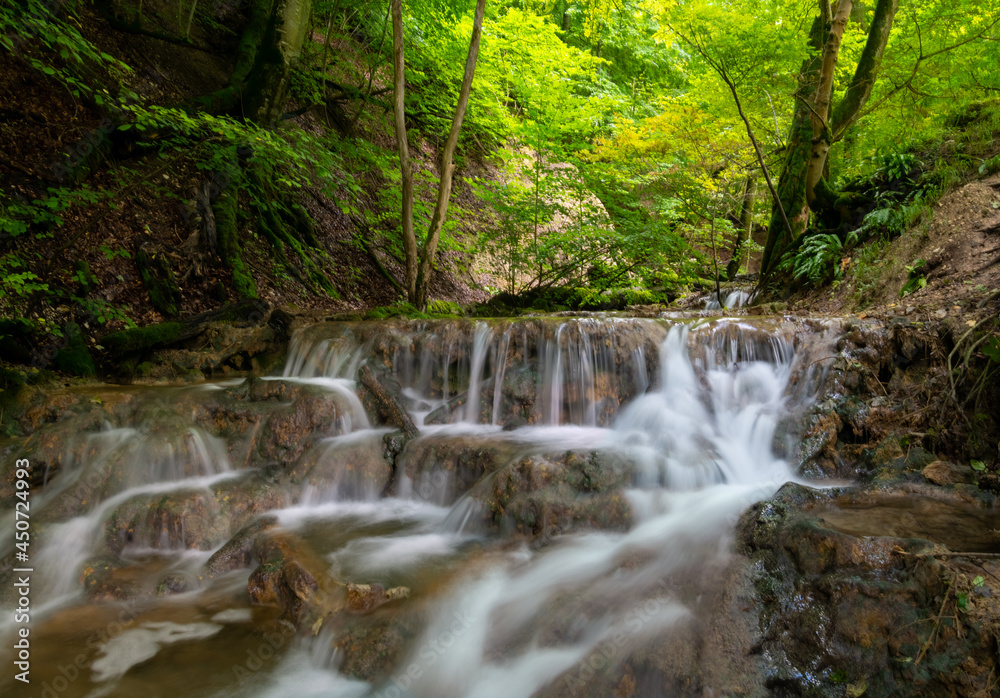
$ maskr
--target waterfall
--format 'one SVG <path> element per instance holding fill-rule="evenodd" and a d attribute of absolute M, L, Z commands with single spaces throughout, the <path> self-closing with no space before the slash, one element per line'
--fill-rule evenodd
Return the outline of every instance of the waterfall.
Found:
<path fill-rule="evenodd" d="M 183 595 L 148 599 L 129 637 L 142 648 L 142 669 L 110 659 L 127 641 L 105 642 L 89 669 L 102 696 L 142 690 L 154 695 L 176 670 L 171 657 L 196 657 L 195 646 L 226 665 L 244 667 L 248 645 L 221 625 L 264 622 L 245 600 L 248 568 L 213 578 L 192 573 L 238 529 L 262 514 L 274 515 L 277 531 L 298 541 L 333 579 L 412 588 L 412 596 L 370 620 L 393 649 L 369 680 L 361 681 L 345 651 L 365 641 L 364 618 L 326 624 L 272 649 L 249 683 L 221 681 L 198 696 L 366 695 L 452 698 L 574 693 L 598 661 L 612 664 L 672 638 L 695 638 L 711 608 L 700 601 L 730 562 L 733 525 L 741 512 L 791 478 L 788 466 L 773 450 L 774 435 L 796 399 L 790 383 L 797 354 L 788 334 L 733 320 L 694 323 L 596 317 L 477 321 L 320 323 L 294 335 L 282 373 L 240 390 L 213 391 L 158 406 L 159 423 L 145 415 L 79 438 L 38 505 L 42 512 L 64 504 L 90 471 L 121 473 L 103 478 L 79 513 L 50 523 L 35 555 L 42 622 L 87 607 L 79 570 L 97 556 L 117 557 L 135 576 L 152 563 L 195 580 Z M 111 521 L 123 505 L 138 507 L 135 522 L 157 522 L 152 501 L 186 495 L 217 519 L 236 515 L 214 549 L 193 550 L 188 528 L 172 537 L 152 526 L 123 550 L 111 545 Z M 399 444 L 396 429 L 368 417 L 356 378 L 363 363 L 400 396 L 420 429 L 416 438 Z M 297 425 L 327 416 L 333 423 L 330 433 L 296 432 Z M 214 433 L 211 421 L 243 408 L 252 428 L 235 419 Z M 244 481 L 253 495 L 234 505 L 227 497 Z M 182 668 L 193 675 L 209 670 L 189 661 Z M 244 406 L 248 390 L 265 396 Z"/>

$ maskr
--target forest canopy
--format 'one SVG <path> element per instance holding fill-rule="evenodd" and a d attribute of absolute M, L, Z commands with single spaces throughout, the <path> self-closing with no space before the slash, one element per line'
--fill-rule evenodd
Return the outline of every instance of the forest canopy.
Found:
<path fill-rule="evenodd" d="M 603 307 L 670 300 L 682 292 L 757 272 L 756 286 L 823 283 L 837 275 L 837 261 L 854 247 L 898 234 L 964 173 L 998 167 L 989 147 L 1000 113 L 1000 10 L 985 0 L 913 3 L 905 0 L 737 2 L 656 0 L 450 1 L 253 0 L 226 6 L 190 0 L 74 0 L 60 4 L 28 0 L 0 9 L 0 44 L 10 67 L 6 91 L 25 90 L 6 121 L 15 124 L 33 109 L 59 109 L 63 119 L 29 145 L 13 126 L 5 134 L 6 187 L 3 200 L 0 301 L 3 315 L 60 325 L 82 319 L 112 330 L 136 321 L 136 289 L 143 289 L 159 320 L 185 314 L 184 297 L 205 298 L 220 273 L 228 280 L 212 292 L 223 301 L 287 295 L 365 304 L 354 289 L 374 273 L 394 297 L 424 309 L 441 292 L 438 271 L 454 274 L 480 298 L 500 295 L 510 307 Z M 170 202 L 179 239 L 170 244 L 154 220 L 117 237 L 95 261 L 134 260 L 138 273 L 113 294 L 73 253 L 138 201 Z"/>

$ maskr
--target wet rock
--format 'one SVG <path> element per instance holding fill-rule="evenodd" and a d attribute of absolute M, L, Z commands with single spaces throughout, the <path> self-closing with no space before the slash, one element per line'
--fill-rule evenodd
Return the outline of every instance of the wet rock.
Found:
<path fill-rule="evenodd" d="M 250 566 L 253 555 L 253 547 L 256 537 L 261 533 L 277 526 L 278 522 L 277 518 L 273 516 L 263 516 L 240 529 L 236 534 L 209 558 L 205 565 L 206 574 L 211 578 L 232 570 Z"/>
<path fill-rule="evenodd" d="M 257 535 L 252 548 L 253 555 L 261 563 L 250 575 L 247 588 L 251 603 L 258 605 L 271 605 L 279 607 L 282 612 L 282 618 L 296 624 L 307 626 L 325 615 L 319 597 L 317 575 L 323 580 L 322 564 L 306 552 L 304 547 L 297 539 L 287 534 Z"/>
<path fill-rule="evenodd" d="M 85 563 L 81 569 L 79 580 L 85 594 L 92 600 L 127 600 L 137 598 L 142 592 L 141 585 L 135 578 L 128 575 L 129 564 L 115 557 L 108 556 L 93 559 Z"/>
<path fill-rule="evenodd" d="M 384 441 L 377 433 L 371 433 L 359 439 L 352 437 L 345 443 L 337 440 L 319 442 L 298 460 L 288 472 L 289 481 L 298 486 L 308 486 L 316 490 L 323 497 L 343 499 L 374 499 L 381 495 L 390 483 L 393 473 L 393 463 L 386 458 Z"/>
<path fill-rule="evenodd" d="M 349 611 L 362 614 L 369 613 L 385 603 L 395 600 L 409 598 L 410 590 L 406 587 L 397 587 L 386 590 L 379 584 L 358 584 L 350 583 L 346 585 L 347 607 Z"/>
<path fill-rule="evenodd" d="M 211 550 L 228 537 L 228 527 L 220 515 L 215 499 L 211 494 L 201 490 L 191 491 L 176 491 L 160 495 L 143 494 L 132 497 L 114 510 L 104 525 L 104 539 L 107 550 L 117 555 L 128 545 L 154 548 Z"/>
<path fill-rule="evenodd" d="M 926 541 L 881 535 L 853 535 L 832 528 L 817 516 L 836 493 L 812 491 L 797 485 L 785 485 L 775 497 L 752 506 L 737 526 L 739 549 L 749 554 L 763 636 L 756 647 L 767 659 L 765 686 L 774 694 L 836 696 L 849 694 L 875 696 L 920 695 L 969 695 L 988 686 L 991 667 L 996 667 L 992 636 L 982 630 L 987 626 L 962 614 L 960 603 L 969 607 L 974 579 L 959 572 L 962 566 L 982 570 L 949 555 L 936 560 L 935 549 Z M 861 506 L 874 494 L 855 491 L 838 495 Z M 861 512 L 843 517 L 847 523 L 865 515 Z M 979 575 L 978 586 L 984 586 L 985 575 Z M 951 616 L 961 627 L 942 618 Z M 906 502 L 902 493 L 894 501 Z"/>
<path fill-rule="evenodd" d="M 486 475 L 493 472 L 503 462 L 500 450 L 494 446 L 484 446 L 480 438 L 463 436 L 442 438 L 412 440 L 397 461 L 417 489 L 426 484 L 434 485 L 434 495 L 441 498 L 440 504 L 449 504 L 466 492 Z"/>
<path fill-rule="evenodd" d="M 971 467 L 963 464 L 950 463 L 946 461 L 936 460 L 925 467 L 922 472 L 923 476 L 929 481 L 942 486 L 946 486 L 961 483 L 972 483 L 975 474 Z"/>
<path fill-rule="evenodd" d="M 179 574 L 169 574 L 157 583 L 156 592 L 156 596 L 163 596 L 191 591 L 195 588 L 191 580 L 188 576 Z"/>
<path fill-rule="evenodd" d="M 344 657 L 339 669 L 344 674 L 363 681 L 377 681 L 388 678 L 392 668 L 397 667 L 407 645 L 419 635 L 423 619 L 420 614 L 401 614 L 386 615 L 381 612 L 370 616 L 349 617 L 338 630 L 333 648 Z"/>
<path fill-rule="evenodd" d="M 311 446 L 319 439 L 345 433 L 349 428 L 351 413 L 342 396 L 330 393 L 310 392 L 299 397 L 289 406 L 272 413 L 263 428 L 256 456 L 265 462 L 274 461 L 290 466 Z"/>
<path fill-rule="evenodd" d="M 629 465 L 615 455 L 601 452 L 570 452 L 554 457 L 530 456 L 507 466 L 471 493 L 481 502 L 484 521 L 489 527 L 526 534 L 536 537 L 555 535 L 579 529 L 626 530 L 632 521 L 632 510 L 623 492 Z"/>
<path fill-rule="evenodd" d="M 255 517 L 270 511 L 283 508 L 290 504 L 298 490 L 284 475 L 278 468 L 274 467 L 249 472 L 245 477 L 224 480 L 215 484 L 212 489 L 219 517 L 229 532 L 239 530 Z"/>

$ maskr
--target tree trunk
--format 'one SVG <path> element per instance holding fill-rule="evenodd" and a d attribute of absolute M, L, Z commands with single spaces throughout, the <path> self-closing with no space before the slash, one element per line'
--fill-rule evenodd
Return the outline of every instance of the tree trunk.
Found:
<path fill-rule="evenodd" d="M 436 250 L 445 221 L 452 188 L 454 154 L 467 107 L 479 51 L 482 22 L 486 0 L 477 0 L 473 29 L 460 93 L 449 135 L 442 154 L 441 171 L 437 200 L 422 251 L 419 255 L 413 224 L 413 176 L 409 158 L 405 119 L 405 66 L 403 42 L 402 0 L 392 0 L 395 132 L 402 180 L 402 231 L 406 268 L 406 289 L 408 300 L 422 310 L 427 304 L 427 288 L 432 271 Z"/>
<path fill-rule="evenodd" d="M 879 0 L 875 9 L 872 22 L 868 29 L 866 44 L 853 77 L 844 96 L 833 111 L 830 126 L 834 136 L 834 142 L 840 140 L 844 133 L 856 120 L 861 110 L 869 99 L 898 8 L 899 0 Z"/>
<path fill-rule="evenodd" d="M 422 252 L 417 278 L 417 290 L 416 305 L 422 310 L 427 304 L 427 291 L 439 239 L 445 220 L 452 190 L 453 172 L 453 158 L 467 107 L 479 52 L 482 24 L 486 0 L 477 0 L 472 33 L 460 92 L 449 134 L 442 156 L 441 173 L 436 204 Z"/>
<path fill-rule="evenodd" d="M 736 240 L 733 249 L 732 256 L 726 268 L 727 280 L 732 281 L 738 272 L 744 241 L 751 238 L 752 222 L 752 213 L 756 192 L 756 179 L 752 176 L 748 176 L 745 181 Z"/>
<path fill-rule="evenodd" d="M 783 253 L 804 231 L 808 223 L 810 204 L 821 204 L 814 196 L 827 164 L 830 146 L 840 140 L 856 120 L 870 96 L 898 8 L 899 0 L 878 0 L 868 32 L 864 50 L 843 99 L 831 109 L 832 80 L 835 72 L 843 26 L 837 27 L 836 21 L 849 15 L 851 2 L 841 0 L 828 35 L 823 22 L 824 0 L 820 0 L 822 15 L 815 20 L 810 35 L 810 45 L 818 51 L 824 45 L 823 55 L 817 54 L 804 62 L 785 160 L 778 188 L 779 197 L 793 224 L 793 236 L 788 238 L 777 206 L 773 209 L 761 265 L 761 276 L 766 277 L 773 272 Z"/>
<path fill-rule="evenodd" d="M 818 52 L 821 47 L 824 32 L 823 17 L 815 18 L 810 33 L 809 45 L 817 52 L 803 61 L 799 79 L 799 86 L 785 158 L 777 188 L 777 201 L 773 207 L 761 263 L 761 278 L 766 278 L 772 273 L 785 248 L 806 229 L 809 214 L 806 198 L 806 174 L 812 149 L 812 128 L 809 101 L 815 91 L 821 57 Z M 792 228 L 791 232 L 787 231 L 778 203 L 782 205 Z"/>
<path fill-rule="evenodd" d="M 267 30 L 256 54 L 256 61 L 249 75 L 243 98 L 243 113 L 263 125 L 275 124 L 282 116 L 291 81 L 291 71 L 299 59 L 309 26 L 311 11 L 311 0 L 274 0 Z"/>
<path fill-rule="evenodd" d="M 417 283 L 418 253 L 413 224 L 413 176 L 409 156 L 405 117 L 405 76 L 404 41 L 402 17 L 402 0 L 392 0 L 394 91 L 394 122 L 398 155 L 400 163 L 402 194 L 402 239 L 405 257 L 405 286 L 408 300 L 414 304 L 417 299 Z"/>
<path fill-rule="evenodd" d="M 806 177 L 806 203 L 811 207 L 815 198 L 815 187 L 823 175 L 832 141 L 828 120 L 830 115 L 835 71 L 839 56 L 839 51 L 844 31 L 850 16 L 853 0 L 840 0 L 826 36 L 819 74 L 819 79 L 810 115 L 810 121 L 812 125 L 812 145 L 809 164 Z M 827 0 L 820 0 L 821 5 L 828 8 Z"/>

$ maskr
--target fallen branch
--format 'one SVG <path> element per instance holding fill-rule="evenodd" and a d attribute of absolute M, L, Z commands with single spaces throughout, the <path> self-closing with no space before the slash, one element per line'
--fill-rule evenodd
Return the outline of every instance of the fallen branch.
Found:
<path fill-rule="evenodd" d="M 362 385 L 369 390 L 378 402 L 388 422 L 402 430 L 407 437 L 412 438 L 418 436 L 418 430 L 414 423 L 395 395 L 390 392 L 377 378 L 369 366 L 363 364 L 359 373 Z"/>

